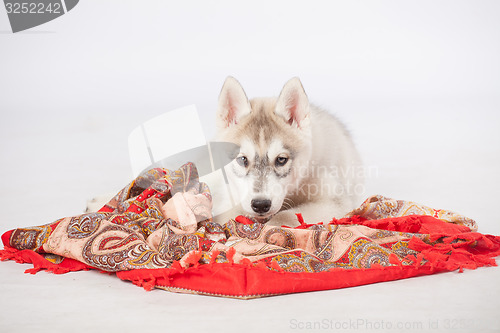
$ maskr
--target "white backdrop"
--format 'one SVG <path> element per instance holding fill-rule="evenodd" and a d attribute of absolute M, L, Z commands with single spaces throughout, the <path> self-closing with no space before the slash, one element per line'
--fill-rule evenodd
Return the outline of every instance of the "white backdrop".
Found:
<path fill-rule="evenodd" d="M 131 175 L 126 144 L 129 131 L 142 122 L 172 109 L 193 103 L 197 105 L 208 137 L 214 134 L 214 111 L 219 91 L 226 75 L 234 75 L 244 85 L 249 96 L 277 95 L 286 80 L 295 75 L 301 78 L 311 101 L 331 110 L 347 123 L 367 164 L 379 171 L 368 180 L 367 194 L 378 193 L 460 211 L 474 218 L 483 219 L 484 231 L 500 233 L 500 226 L 490 220 L 494 196 L 498 197 L 500 137 L 499 131 L 500 49 L 500 3 L 493 1 L 312 1 L 255 1 L 244 3 L 229 1 L 86 1 L 81 2 L 69 13 L 49 23 L 21 33 L 12 34 L 5 14 L 0 11 L 0 89 L 2 174 L 1 225 L 7 228 L 25 224 L 28 216 L 36 224 L 82 211 L 86 199 L 94 195 L 116 191 L 128 181 Z M 21 198 L 30 198 L 33 209 L 22 211 Z"/>
<path fill-rule="evenodd" d="M 190 104 L 197 104 L 207 137 L 214 134 L 214 113 L 218 94 L 226 75 L 233 75 L 243 84 L 249 96 L 277 95 L 286 80 L 293 76 L 300 77 L 311 101 L 330 110 L 344 120 L 353 135 L 367 165 L 377 170 L 367 181 L 367 195 L 376 193 L 457 211 L 477 220 L 483 233 L 500 234 L 500 225 L 497 212 L 500 180 L 500 22 L 500 2 L 492 1 L 174 1 L 84 0 L 67 14 L 51 22 L 24 32 L 12 34 L 4 9 L 0 8 L 0 147 L 1 156 L 0 232 L 19 226 L 45 224 L 63 216 L 79 214 L 84 208 L 86 200 L 94 195 L 117 191 L 130 180 L 131 172 L 127 149 L 127 136 L 138 124 L 167 111 Z"/>

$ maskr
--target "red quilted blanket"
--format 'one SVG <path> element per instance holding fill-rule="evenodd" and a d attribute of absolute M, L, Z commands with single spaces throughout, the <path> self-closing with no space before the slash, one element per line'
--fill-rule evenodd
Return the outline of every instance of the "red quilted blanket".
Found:
<path fill-rule="evenodd" d="M 358 208 L 339 220 L 335 219 L 326 224 L 306 224 L 299 215 L 300 226 L 293 228 L 267 226 L 241 216 L 222 225 L 212 222 L 210 213 L 211 199 L 208 187 L 198 181 L 196 168 L 190 162 L 176 171 L 153 169 L 143 174 L 129 184 L 98 212 L 63 218 L 46 225 L 10 230 L 1 236 L 5 247 L 0 253 L 1 259 L 33 264 L 34 268 L 25 271 L 31 273 L 46 270 L 56 273 L 94 269 L 113 273 L 122 280 L 128 280 L 146 289 L 159 288 L 171 291 L 240 298 L 251 298 L 291 293 L 341 288 L 435 273 L 496 265 L 494 258 L 500 254 L 500 237 L 480 234 L 474 221 L 451 211 L 437 210 L 407 201 L 389 199 L 381 196 L 370 197 Z"/>

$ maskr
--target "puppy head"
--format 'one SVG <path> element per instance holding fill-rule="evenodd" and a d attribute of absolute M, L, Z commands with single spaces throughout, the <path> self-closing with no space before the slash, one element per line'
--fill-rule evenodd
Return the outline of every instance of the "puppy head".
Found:
<path fill-rule="evenodd" d="M 228 77 L 225 82 L 219 98 L 217 117 L 218 140 L 234 143 L 240 148 L 234 154 L 232 161 L 227 167 L 227 173 L 230 183 L 232 193 L 237 195 L 243 209 L 247 214 L 262 219 L 266 219 L 275 214 L 283 207 L 286 195 L 298 187 L 300 180 L 300 168 L 306 165 L 311 152 L 310 139 L 311 133 L 309 111 L 309 103 L 299 78 L 294 78 L 288 81 L 283 88 L 278 98 L 259 98 L 248 100 L 243 88 L 235 78 Z"/>

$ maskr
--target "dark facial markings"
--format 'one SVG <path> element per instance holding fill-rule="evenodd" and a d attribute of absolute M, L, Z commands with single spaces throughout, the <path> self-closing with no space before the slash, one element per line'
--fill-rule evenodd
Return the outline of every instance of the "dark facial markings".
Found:
<path fill-rule="evenodd" d="M 275 166 L 278 167 L 282 167 L 286 165 L 288 161 L 288 157 L 284 156 L 278 156 L 275 160 Z"/>
<path fill-rule="evenodd" d="M 268 169 L 269 163 L 269 159 L 267 156 L 267 155 L 261 158 L 261 157 L 256 154 L 254 160 L 254 168 L 258 173 L 259 175 L 264 174 L 265 174 L 267 167 Z"/>
<path fill-rule="evenodd" d="M 254 160 L 254 172 L 257 176 L 255 181 L 254 184 L 254 192 L 260 192 L 264 185 L 266 176 L 268 172 L 267 172 L 269 161 L 267 155 L 262 158 L 256 154 Z"/>
<path fill-rule="evenodd" d="M 253 172 L 256 176 L 256 179 L 254 183 L 254 192 L 260 192 L 265 185 L 267 177 L 271 171 L 274 172 L 275 176 L 279 178 L 285 178 L 290 174 L 291 170 L 291 166 L 285 167 L 291 163 L 290 159 L 286 157 L 286 162 L 282 165 L 276 165 L 276 158 L 271 165 L 270 161 L 267 155 L 262 157 L 255 155 L 255 161 L 253 165 Z"/>
<path fill-rule="evenodd" d="M 279 178 L 283 178 L 287 177 L 290 173 L 291 171 L 291 167 L 289 167 L 284 170 L 279 170 L 281 171 L 276 170 L 274 171 L 277 177 Z"/>

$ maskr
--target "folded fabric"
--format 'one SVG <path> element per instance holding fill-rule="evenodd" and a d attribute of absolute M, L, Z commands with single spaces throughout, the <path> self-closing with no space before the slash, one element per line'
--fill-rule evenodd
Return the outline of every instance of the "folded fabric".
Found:
<path fill-rule="evenodd" d="M 188 163 L 176 171 L 153 169 L 144 173 L 129 184 L 98 212 L 63 218 L 46 225 L 10 230 L 1 236 L 5 247 L 0 253 L 1 259 L 33 264 L 34 268 L 25 271 L 31 273 L 46 270 L 56 273 L 93 269 L 114 273 L 118 277 L 150 290 L 154 287 L 171 291 L 240 298 L 251 298 L 299 292 L 341 288 L 435 273 L 496 265 L 494 258 L 500 254 L 500 237 L 477 233 L 475 221 L 450 211 L 438 210 L 411 202 L 376 196 L 368 198 L 361 206 L 340 219 L 333 218 L 329 223 L 308 224 L 298 215 L 299 226 L 295 228 L 268 226 L 239 215 L 222 226 L 211 221 L 211 196 L 207 185 L 199 182 L 194 164 Z"/>

